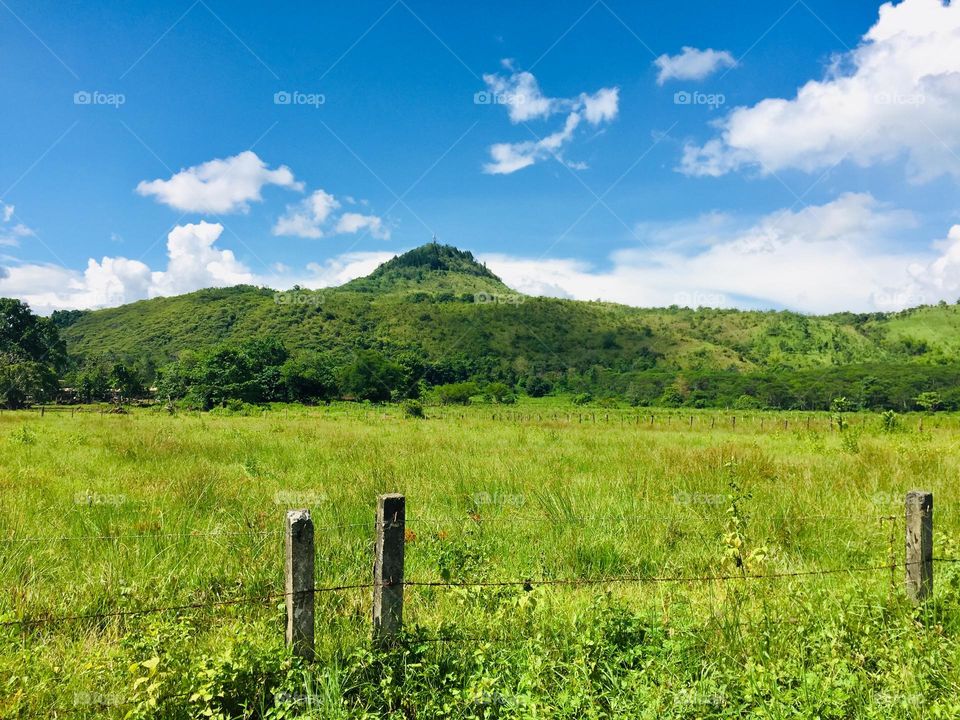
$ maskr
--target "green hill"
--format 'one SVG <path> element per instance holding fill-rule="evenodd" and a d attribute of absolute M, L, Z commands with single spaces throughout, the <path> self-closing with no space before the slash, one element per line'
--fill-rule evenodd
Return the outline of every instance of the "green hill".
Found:
<path fill-rule="evenodd" d="M 56 316 L 70 354 L 78 363 L 95 355 L 153 367 L 164 366 L 184 350 L 200 350 L 222 343 L 261 338 L 279 339 L 289 350 L 316 350 L 344 359 L 361 350 L 376 350 L 391 358 L 413 353 L 425 362 L 455 368 L 444 377 L 522 378 L 531 375 L 548 376 L 554 383 L 607 388 L 616 393 L 658 377 L 655 393 L 682 374 L 748 377 L 760 373 L 870 367 L 869 373 L 898 372 L 893 368 L 943 366 L 953 363 L 960 345 L 960 310 L 953 306 L 928 307 L 894 314 L 808 316 L 795 313 L 677 308 L 643 309 L 608 303 L 530 297 L 515 293 L 468 252 L 431 243 L 386 262 L 370 275 L 333 289 L 280 291 L 246 286 L 203 290 L 182 296 L 154 299 L 87 313 Z"/>

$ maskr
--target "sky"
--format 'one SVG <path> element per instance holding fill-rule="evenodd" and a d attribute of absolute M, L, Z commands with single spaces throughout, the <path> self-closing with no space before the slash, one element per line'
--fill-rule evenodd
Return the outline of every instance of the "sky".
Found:
<path fill-rule="evenodd" d="M 65 3 L 59 0 L 0 0 L 0 296 L 20 297 L 38 312 L 110 306 L 209 287 L 248 283 L 276 288 L 332 286 L 368 273 L 382 261 L 433 239 L 471 251 L 518 291 L 540 295 L 631 304 L 787 309 L 808 313 L 887 311 L 960 298 L 960 1 L 742 0 L 735 3 L 605 0 L 457 3 L 417 0 L 362 0 L 353 3 L 249 2 L 242 0 L 124 0 Z"/>

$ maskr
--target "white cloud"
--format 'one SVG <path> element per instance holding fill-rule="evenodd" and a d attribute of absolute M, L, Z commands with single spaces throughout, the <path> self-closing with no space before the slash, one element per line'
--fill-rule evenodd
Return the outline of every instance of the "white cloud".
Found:
<path fill-rule="evenodd" d="M 506 105 L 511 122 L 516 123 L 525 122 L 529 120 L 548 117 L 560 109 L 561 101 L 544 96 L 535 77 L 530 72 L 514 72 L 508 77 L 493 74 L 484 74 L 483 78 L 496 104 Z M 512 63 L 504 60 L 504 66 L 509 70 L 513 70 Z"/>
<path fill-rule="evenodd" d="M 353 279 L 368 275 L 380 265 L 394 257 L 396 253 L 388 252 L 352 252 L 340 255 L 321 263 L 311 263 L 306 266 L 310 277 L 299 284 L 310 287 L 329 287 L 341 285 Z"/>
<path fill-rule="evenodd" d="M 269 184 L 299 191 L 303 189 L 303 184 L 296 181 L 291 170 L 284 165 L 272 170 L 252 151 L 245 151 L 237 155 L 224 159 L 216 159 L 182 170 L 166 180 L 141 181 L 135 190 L 142 196 L 154 196 L 158 201 L 178 210 L 188 212 L 221 213 L 244 212 L 248 210 L 250 202 L 260 202 L 262 188 Z"/>
<path fill-rule="evenodd" d="M 693 47 L 685 46 L 680 54 L 672 56 L 665 54 L 658 57 L 653 63 L 659 68 L 657 82 L 660 86 L 673 79 L 682 80 L 702 80 L 722 68 L 734 68 L 737 63 L 731 54 L 727 51 L 718 51 L 711 49 L 701 50 Z"/>
<path fill-rule="evenodd" d="M 602 88 L 594 94 L 582 93 L 571 99 L 550 98 L 543 95 L 534 76 L 528 72 L 515 72 L 508 60 L 504 65 L 513 72 L 507 77 L 490 74 L 484 75 L 484 79 L 496 102 L 507 106 L 510 120 L 516 124 L 535 119 L 545 119 L 558 112 L 568 113 L 562 128 L 541 138 L 511 143 L 495 143 L 489 149 L 492 161 L 484 164 L 483 171 L 488 174 L 509 174 L 530 166 L 543 159 L 553 157 L 573 168 L 580 169 L 586 167 L 583 163 L 566 161 L 563 157 L 563 149 L 573 138 L 583 119 L 592 127 L 611 122 L 618 116 L 619 88 Z"/>
<path fill-rule="evenodd" d="M 768 98 L 751 107 L 738 107 L 719 123 L 720 135 L 701 146 L 687 145 L 679 169 L 690 175 L 718 176 L 748 165 L 770 174 L 790 167 L 810 172 L 828 168 L 845 160 L 867 167 L 905 157 L 909 179 L 920 182 L 945 174 L 960 178 L 960 123 L 955 122 L 960 108 L 960 2 L 945 4 L 939 0 L 904 0 L 898 4 L 886 3 L 880 8 L 879 19 L 853 51 L 833 60 L 824 79 L 804 84 L 793 99 Z"/>
<path fill-rule="evenodd" d="M 149 296 L 175 295 L 206 287 L 230 286 L 240 284 L 254 284 L 256 280 L 248 268 L 237 260 L 232 251 L 218 249 L 214 245 L 224 230 L 220 223 L 201 222 L 176 227 L 169 233 L 167 242 L 168 264 L 166 271 L 152 273 Z"/>
<path fill-rule="evenodd" d="M 337 285 L 370 272 L 378 265 L 394 256 L 388 252 L 357 252 L 344 254 L 321 263 L 312 263 L 297 271 L 279 263 L 273 264 L 267 274 L 257 274 L 235 257 L 233 251 L 216 246 L 224 228 L 220 223 L 200 223 L 177 226 L 169 233 L 167 243 L 167 267 L 163 270 L 153 270 L 143 262 L 121 257 L 104 257 L 99 260 L 90 259 L 82 272 L 50 264 L 19 263 L 7 257 L 8 265 L 0 269 L 0 296 L 18 297 L 28 302 L 35 311 L 46 313 L 58 309 L 110 307 L 148 298 L 186 293 L 204 288 L 247 284 L 270 287 L 282 290 L 296 285 L 313 288 Z"/>
<path fill-rule="evenodd" d="M 390 239 L 390 230 L 384 224 L 383 218 L 373 215 L 368 215 L 352 212 L 346 212 L 334 218 L 335 211 L 341 207 L 341 203 L 332 195 L 322 190 L 318 190 L 298 204 L 287 207 L 286 213 L 277 220 L 272 231 L 274 235 L 293 236 L 307 238 L 322 238 L 326 233 L 343 234 L 353 234 L 363 230 L 377 239 Z M 345 201 L 350 205 L 358 204 L 354 198 L 348 196 Z"/>
<path fill-rule="evenodd" d="M 749 224 L 738 223 L 726 216 L 710 214 L 695 222 L 678 223 L 672 232 L 667 226 L 640 228 L 640 232 L 652 240 L 670 238 L 670 244 L 621 250 L 610 255 L 610 269 L 599 269 L 579 259 L 531 259 L 485 254 L 481 259 L 510 286 L 524 292 L 584 300 L 601 299 L 639 306 L 697 305 L 725 307 L 782 307 L 807 312 L 891 310 L 944 298 L 953 300 L 960 287 L 960 227 L 952 235 L 953 239 L 939 259 L 928 252 L 906 252 L 898 248 L 901 236 L 917 224 L 911 213 L 884 206 L 868 194 L 847 194 L 825 205 L 773 213 Z M 926 285 L 917 287 L 921 277 Z"/>
<path fill-rule="evenodd" d="M 319 238 L 324 237 L 322 227 L 333 211 L 339 208 L 340 204 L 333 195 L 327 193 L 321 189 L 314 192 L 307 198 L 295 205 L 288 206 L 285 214 L 277 220 L 272 231 L 274 235 L 293 236 L 308 238 Z"/>
<path fill-rule="evenodd" d="M 899 287 L 887 288 L 881 296 L 886 300 L 896 302 L 905 298 L 908 304 L 930 303 L 941 300 L 956 301 L 960 296 L 960 225 L 954 225 L 948 233 L 947 238 L 934 244 L 941 254 L 928 264 L 916 263 L 910 267 L 911 281 Z"/>
<path fill-rule="evenodd" d="M 381 218 L 371 215 L 365 215 L 358 213 L 349 212 L 343 214 L 339 219 L 336 226 L 337 233 L 354 234 L 362 230 L 366 230 L 372 237 L 380 239 L 389 239 L 390 235 L 389 229 L 384 227 Z"/>
<path fill-rule="evenodd" d="M 579 96 L 583 104 L 583 115 L 590 124 L 595 125 L 605 122 L 610 122 L 617 118 L 619 102 L 619 88 L 603 88 L 592 95 L 584 93 Z"/>
<path fill-rule="evenodd" d="M 2 218 L 0 221 L 0 246 L 17 247 L 21 238 L 35 236 L 35 232 L 23 223 L 10 224 L 15 215 L 15 207 L 12 205 L 7 205 L 0 203 L 0 207 Z"/>

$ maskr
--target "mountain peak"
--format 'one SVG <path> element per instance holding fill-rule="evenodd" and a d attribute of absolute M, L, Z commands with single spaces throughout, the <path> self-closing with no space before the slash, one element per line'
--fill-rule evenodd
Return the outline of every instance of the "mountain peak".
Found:
<path fill-rule="evenodd" d="M 443 291 L 459 293 L 494 292 L 508 292 L 509 288 L 491 271 L 483 264 L 477 261 L 471 252 L 433 241 L 397 256 L 382 264 L 367 277 L 355 280 L 344 286 L 354 290 L 389 292 L 399 290 L 422 291 Z"/>

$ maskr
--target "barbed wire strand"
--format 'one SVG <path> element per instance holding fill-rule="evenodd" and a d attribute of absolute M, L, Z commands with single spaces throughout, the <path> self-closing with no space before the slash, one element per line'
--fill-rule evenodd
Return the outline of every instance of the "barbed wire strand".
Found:
<path fill-rule="evenodd" d="M 703 576 L 608 576 L 597 578 L 550 578 L 495 581 L 405 581 L 401 583 L 404 587 L 419 588 L 520 587 L 531 589 L 535 586 L 581 586 L 624 583 L 637 584 L 765 580 L 849 574 L 853 573 L 883 571 L 906 567 L 916 562 L 845 568 L 823 569 L 777 573 L 763 573 L 718 574 Z M 252 598 L 238 598 L 135 610 L 125 610 L 29 620 L 0 621 L 0 627 L 31 626 L 85 620 L 96 620 L 147 615 L 243 604 L 256 604 L 300 594 L 296 593 L 273 593 Z M 300 592 L 322 594 L 380 587 L 391 587 L 393 583 L 376 584 L 368 582 L 333 586 L 317 587 Z M 933 558 L 934 562 L 958 563 L 960 558 Z"/>

